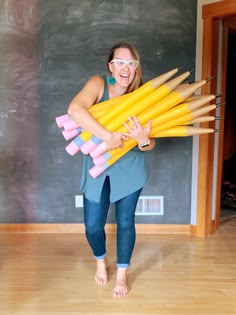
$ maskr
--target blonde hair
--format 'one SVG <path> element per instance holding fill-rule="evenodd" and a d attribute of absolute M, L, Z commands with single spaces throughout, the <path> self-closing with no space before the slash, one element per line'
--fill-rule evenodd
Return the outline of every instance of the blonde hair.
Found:
<path fill-rule="evenodd" d="M 140 62 L 141 62 L 139 54 L 136 48 L 132 45 L 126 42 L 120 42 L 112 47 L 110 50 L 107 60 L 107 65 L 113 59 L 115 51 L 120 48 L 125 48 L 129 49 L 134 59 L 138 61 L 138 66 L 137 66 L 134 78 L 132 82 L 129 86 L 127 90 L 127 94 L 128 93 L 133 91 L 142 85 L 142 73 L 141 66 Z M 108 66 L 108 71 L 110 72 L 109 68 Z"/>

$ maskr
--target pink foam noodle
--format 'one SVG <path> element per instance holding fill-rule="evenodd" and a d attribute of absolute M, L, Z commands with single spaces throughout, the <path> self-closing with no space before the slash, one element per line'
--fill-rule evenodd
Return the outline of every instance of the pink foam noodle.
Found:
<path fill-rule="evenodd" d="M 61 128 L 63 127 L 63 123 L 70 118 L 69 117 L 67 114 L 64 114 L 64 115 L 56 117 L 56 120 L 55 118 L 58 127 Z"/>
<path fill-rule="evenodd" d="M 80 126 L 72 120 L 71 119 L 67 119 L 67 120 L 63 122 L 63 126 L 65 130 L 69 131 L 75 129 L 76 129 Z"/>
<path fill-rule="evenodd" d="M 80 147 L 81 152 L 85 154 L 89 154 L 92 150 L 93 151 L 97 146 L 96 142 L 95 144 L 91 139 L 87 141 Z"/>
<path fill-rule="evenodd" d="M 69 154 L 72 156 L 73 156 L 80 151 L 79 145 L 78 147 L 73 141 L 68 145 L 67 145 L 65 149 L 68 153 Z"/>
<path fill-rule="evenodd" d="M 93 158 L 95 158 L 104 153 L 105 151 L 106 153 L 107 147 L 107 146 L 105 142 L 102 142 L 102 143 L 96 146 L 94 150 L 90 152 L 90 156 Z"/>
<path fill-rule="evenodd" d="M 93 161 L 95 165 L 96 166 L 100 166 L 107 162 L 107 159 L 102 155 L 100 156 L 99 156 L 93 159 Z"/>
<path fill-rule="evenodd" d="M 113 157 L 112 156 L 108 151 L 103 154 L 95 158 L 93 158 L 93 161 L 96 166 L 99 166 L 104 164 Z"/>
<path fill-rule="evenodd" d="M 69 140 L 80 134 L 81 131 L 80 128 L 76 128 L 78 129 L 69 130 L 71 131 L 65 130 L 63 130 L 62 133 L 65 139 L 68 140 Z"/>
<path fill-rule="evenodd" d="M 108 165 L 103 165 L 102 167 L 100 166 L 96 166 L 92 167 L 89 171 L 90 175 L 94 178 L 98 177 L 107 167 L 108 169 Z"/>

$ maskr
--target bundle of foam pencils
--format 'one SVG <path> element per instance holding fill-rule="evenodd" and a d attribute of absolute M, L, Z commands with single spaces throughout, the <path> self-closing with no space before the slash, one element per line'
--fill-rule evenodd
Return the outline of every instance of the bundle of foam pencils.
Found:
<path fill-rule="evenodd" d="M 209 102 L 215 99 L 215 95 L 194 95 L 195 92 L 204 85 L 208 81 L 204 80 L 188 84 L 183 82 L 191 75 L 189 71 L 185 72 L 173 79 L 171 79 L 179 70 L 176 68 L 149 81 L 131 93 L 99 103 L 89 109 L 90 112 L 97 121 L 109 130 L 115 132 L 128 132 L 123 123 L 129 124 L 128 117 L 136 116 L 142 125 L 145 125 L 148 121 L 152 120 L 152 126 L 150 138 L 171 137 L 183 137 L 210 133 L 214 132 L 214 129 L 208 128 L 192 127 L 193 124 L 215 120 L 215 116 L 206 116 L 206 114 L 217 108 L 215 104 L 209 105 Z M 66 146 L 66 151 L 72 156 L 80 151 L 85 154 L 90 154 L 94 162 L 94 167 L 89 171 L 91 176 L 95 178 L 130 150 L 137 145 L 136 141 L 131 138 L 125 141 L 123 147 L 111 150 L 107 150 L 106 145 L 103 141 L 80 127 L 66 114 L 56 118 L 57 126 L 62 129 L 62 134 L 66 140 L 74 139 Z"/>

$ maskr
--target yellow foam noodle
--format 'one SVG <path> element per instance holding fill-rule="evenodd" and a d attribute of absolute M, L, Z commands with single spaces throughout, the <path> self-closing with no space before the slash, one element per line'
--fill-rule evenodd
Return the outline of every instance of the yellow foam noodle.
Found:
<path fill-rule="evenodd" d="M 164 131 L 155 133 L 155 129 L 154 132 L 154 134 L 155 138 L 168 137 L 182 137 L 198 135 L 212 133 L 214 132 L 214 129 L 210 128 L 201 128 L 186 126 L 178 126 L 165 130 Z"/>
<path fill-rule="evenodd" d="M 203 117 L 198 117 L 190 121 L 189 124 L 203 123 L 206 122 L 215 121 L 215 116 L 201 116 Z"/>
<path fill-rule="evenodd" d="M 137 144 L 132 144 L 132 145 L 124 147 L 123 148 L 122 150 L 119 150 L 119 152 L 113 156 L 108 160 L 107 161 L 106 163 L 110 166 L 113 164 L 123 156 L 135 146 Z"/>
<path fill-rule="evenodd" d="M 98 112 L 102 111 L 103 113 L 107 110 L 114 105 L 118 104 L 120 102 L 129 97 L 131 93 L 127 93 L 129 94 L 126 94 L 104 101 L 100 103 L 95 104 L 89 108 L 89 112 L 92 114 L 96 112 Z"/>

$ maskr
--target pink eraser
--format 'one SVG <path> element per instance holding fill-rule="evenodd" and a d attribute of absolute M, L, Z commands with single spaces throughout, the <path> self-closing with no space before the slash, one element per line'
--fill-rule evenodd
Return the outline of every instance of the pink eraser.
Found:
<path fill-rule="evenodd" d="M 69 131 L 67 130 L 63 130 L 62 133 L 65 139 L 68 140 L 69 140 L 76 136 L 80 134 L 81 133 L 77 130 L 79 129 L 74 129 Z"/>
<path fill-rule="evenodd" d="M 96 166 L 92 167 L 89 171 L 90 175 L 94 178 L 95 178 L 100 175 L 103 171 L 103 168 L 98 166 Z"/>
<path fill-rule="evenodd" d="M 66 114 L 61 116 L 56 117 L 56 119 L 55 119 L 57 124 L 59 128 L 62 128 L 63 126 L 63 122 L 69 119 L 69 116 Z"/>
<path fill-rule="evenodd" d="M 97 144 L 96 144 L 90 140 L 86 141 L 80 148 L 81 152 L 85 153 L 83 154 L 88 154 L 96 148 Z"/>
<path fill-rule="evenodd" d="M 68 153 L 72 156 L 79 152 L 80 150 L 80 148 L 72 141 L 69 145 L 68 144 L 66 148 L 65 148 Z"/>
<path fill-rule="evenodd" d="M 94 150 L 90 152 L 90 156 L 94 158 L 97 157 L 102 154 L 107 150 L 107 146 L 105 142 L 102 142 L 102 143 L 96 146 Z"/>
<path fill-rule="evenodd" d="M 73 121 L 74 120 L 69 119 L 65 121 L 64 120 L 63 125 L 64 129 L 69 131 L 73 129 L 75 129 L 79 127 L 78 124 Z"/>
<path fill-rule="evenodd" d="M 102 155 L 100 156 L 99 156 L 93 159 L 93 161 L 96 166 L 100 166 L 107 162 L 107 159 Z"/>

